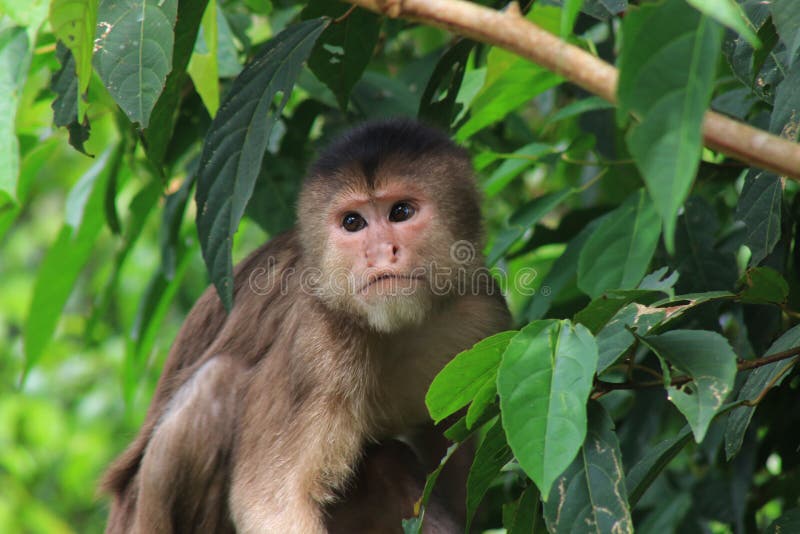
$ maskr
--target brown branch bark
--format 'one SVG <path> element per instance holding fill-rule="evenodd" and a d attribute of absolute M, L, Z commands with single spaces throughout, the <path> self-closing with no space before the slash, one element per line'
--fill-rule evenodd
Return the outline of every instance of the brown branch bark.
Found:
<path fill-rule="evenodd" d="M 559 74 L 574 83 L 616 105 L 618 70 L 613 66 L 575 46 L 567 43 L 530 22 L 522 16 L 515 2 L 504 11 L 497 11 L 461 0 L 344 0 L 370 10 L 394 18 L 402 18 L 432 25 L 475 40 L 503 48 Z M 706 146 L 751 165 L 800 181 L 800 145 L 709 110 L 704 116 L 703 133 Z"/>

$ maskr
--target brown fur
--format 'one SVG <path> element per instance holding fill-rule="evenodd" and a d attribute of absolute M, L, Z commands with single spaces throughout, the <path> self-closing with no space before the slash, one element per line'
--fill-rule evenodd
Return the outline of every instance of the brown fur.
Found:
<path fill-rule="evenodd" d="M 376 331 L 346 305 L 334 310 L 325 298 L 315 294 L 298 274 L 312 268 L 330 269 L 346 265 L 346 255 L 357 256 L 357 251 L 331 251 L 330 230 L 325 230 L 329 203 L 349 190 L 366 195 L 396 181 L 420 188 L 435 205 L 431 229 L 417 239 L 416 258 L 466 270 L 469 276 L 483 264 L 479 254 L 466 264 L 455 264 L 449 256 L 449 245 L 464 239 L 480 250 L 480 228 L 476 193 L 465 156 L 451 145 L 417 156 L 392 157 L 342 168 L 326 177 L 318 167 L 307 181 L 300 200 L 299 237 L 294 230 L 272 239 L 240 264 L 235 271 L 235 307 L 227 317 L 213 289 L 207 290 L 191 311 L 173 347 L 139 436 L 107 471 L 102 487 L 114 496 L 107 533 L 212 532 L 239 532 L 337 532 L 353 522 L 378 525 L 407 511 L 410 497 L 421 490 L 420 468 L 431 470 L 447 445 L 438 432 L 431 432 L 423 395 L 437 372 L 458 352 L 509 325 L 509 313 L 502 298 L 490 281 L 473 294 L 426 296 L 431 305 L 419 308 L 425 319 L 384 332 Z M 422 454 L 420 466 L 409 460 L 405 452 L 390 444 L 374 448 L 362 459 L 367 444 L 401 434 L 425 436 L 415 447 Z M 429 516 L 431 532 L 450 532 L 455 522 L 436 501 Z M 375 499 L 368 488 L 391 484 L 397 491 L 388 500 Z M 456 484 L 448 486 L 463 488 L 465 459 Z M 395 476 L 407 468 L 408 477 Z M 344 492 L 345 502 L 335 504 Z M 264 283 L 269 273 L 273 285 Z"/>

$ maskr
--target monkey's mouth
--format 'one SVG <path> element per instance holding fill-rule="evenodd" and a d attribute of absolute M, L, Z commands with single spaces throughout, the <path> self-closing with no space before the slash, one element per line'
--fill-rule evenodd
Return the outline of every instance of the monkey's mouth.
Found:
<path fill-rule="evenodd" d="M 361 291 L 362 293 L 366 293 L 369 288 L 386 280 L 393 281 L 392 285 L 401 285 L 405 287 L 404 281 L 411 282 L 422 280 L 424 277 L 421 275 L 405 275 L 397 273 L 383 273 L 370 277 L 367 282 L 362 286 Z"/>

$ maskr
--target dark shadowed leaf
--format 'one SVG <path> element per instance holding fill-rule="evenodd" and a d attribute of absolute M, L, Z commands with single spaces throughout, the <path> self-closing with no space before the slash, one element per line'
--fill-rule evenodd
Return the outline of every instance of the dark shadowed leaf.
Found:
<path fill-rule="evenodd" d="M 787 370 L 787 366 L 791 366 L 797 358 L 793 358 L 768 364 L 750 371 L 744 384 L 737 394 L 737 401 L 754 400 L 769 386 L 774 387 L 782 383 L 783 377 L 772 383 L 779 375 Z M 743 438 L 752 418 L 755 408 L 750 406 L 740 406 L 730 413 L 727 420 L 725 432 L 725 451 L 727 459 L 733 458 L 738 452 L 741 447 Z M 768 356 L 792 349 L 800 346 L 800 324 L 787 331 L 769 347 L 764 356 Z"/>
<path fill-rule="evenodd" d="M 319 37 L 308 59 L 308 65 L 312 72 L 335 94 L 341 109 L 346 110 L 351 90 L 360 78 L 370 59 L 378 39 L 381 21 L 377 15 L 365 9 L 357 8 L 343 19 L 329 25 Z M 348 4 L 321 0 L 311 0 L 301 14 L 304 20 L 326 16 L 335 19 L 345 14 L 352 7 Z"/>
<path fill-rule="evenodd" d="M 626 485 L 628 489 L 630 506 L 634 507 L 659 474 L 682 449 L 690 442 L 692 435 L 691 428 L 687 424 L 677 435 L 650 448 L 646 455 L 636 464 L 631 468 L 626 478 Z"/>
<path fill-rule="evenodd" d="M 591 402 L 588 408 L 588 427 L 585 441 L 578 456 L 555 483 L 544 507 L 544 516 L 550 532 L 556 534 L 601 533 L 633 533 L 633 525 L 629 508 L 621 455 L 613 421 L 599 403 Z"/>
<path fill-rule="evenodd" d="M 83 122 L 83 106 L 78 101 L 79 95 L 85 94 L 88 89 L 92 73 L 92 58 L 97 17 L 97 0 L 53 0 L 50 5 L 49 19 L 54 34 L 69 50 L 74 59 L 72 67 L 77 80 L 74 96 L 76 109 L 80 111 L 76 121 Z"/>
<path fill-rule="evenodd" d="M 468 476 L 467 487 L 467 525 L 464 531 L 468 531 L 476 510 L 487 490 L 496 477 L 500 474 L 502 467 L 508 463 L 514 457 L 507 443 L 500 419 L 497 419 L 492 425 L 478 448 Z"/>
<path fill-rule="evenodd" d="M 456 104 L 456 99 L 463 80 L 468 58 L 476 43 L 467 39 L 462 39 L 447 50 L 439 60 L 422 94 L 418 116 L 422 120 L 436 125 L 445 130 L 449 130 L 451 124 L 458 111 Z"/>
<path fill-rule="evenodd" d="M 765 531 L 765 534 L 787 534 L 796 532 L 800 532 L 800 508 L 795 508 L 785 512 L 778 518 L 770 524 Z"/>
<path fill-rule="evenodd" d="M 668 398 L 684 415 L 692 428 L 697 443 L 702 441 L 713 418 L 722 407 L 728 395 L 732 391 L 736 372 L 736 355 L 725 338 L 716 332 L 693 330 L 673 330 L 657 336 L 646 336 L 645 341 L 659 356 L 665 359 L 679 371 L 691 377 L 693 381 L 682 386 L 668 388 Z"/>
<path fill-rule="evenodd" d="M 665 310 L 646 306 L 636 303 L 631 303 L 620 310 L 597 334 L 597 341 L 599 354 L 598 363 L 598 374 L 602 373 L 610 367 L 616 364 L 633 344 L 635 339 L 629 329 L 634 329 L 639 336 L 645 335 L 654 327 L 663 322 L 667 315 Z"/>
<path fill-rule="evenodd" d="M 252 193 L 273 125 L 288 100 L 303 63 L 307 58 L 317 38 L 329 23 L 329 19 L 313 19 L 290 26 L 272 39 L 256 58 L 247 65 L 235 80 L 206 137 L 199 167 L 196 199 L 198 208 L 197 223 L 201 246 L 208 271 L 226 309 L 233 306 L 233 268 L 231 255 L 232 239 Z M 274 104 L 279 92 L 283 96 Z"/>
<path fill-rule="evenodd" d="M 789 63 L 793 64 L 797 57 L 798 51 L 800 51 L 800 10 L 796 0 L 773 0 L 768 3 L 774 24 L 776 26 L 781 39 L 786 46 L 789 56 Z"/>
<path fill-rule="evenodd" d="M 780 304 L 785 302 L 789 292 L 789 287 L 787 282 L 778 272 L 768 267 L 760 267 L 747 270 L 742 276 L 739 282 L 743 287 L 739 293 L 739 297 L 742 302 L 753 303 L 771 303 Z"/>
<path fill-rule="evenodd" d="M 800 93 L 797 89 L 800 85 L 800 61 L 796 61 L 788 70 L 785 77 L 776 88 L 774 107 L 770 120 L 770 131 L 793 141 L 797 140 L 800 133 Z"/>
<path fill-rule="evenodd" d="M 619 61 L 620 75 L 618 92 L 620 116 L 631 112 L 642 121 L 633 126 L 626 138 L 628 146 L 645 180 L 648 190 L 663 223 L 665 243 L 669 251 L 674 251 L 674 235 L 678 211 L 688 194 L 700 161 L 702 142 L 701 128 L 704 113 L 710 102 L 723 31 L 718 23 L 700 14 L 681 0 L 669 0 L 659 4 L 648 4 L 628 12 L 623 22 L 624 39 Z"/>
<path fill-rule="evenodd" d="M 83 144 L 88 138 L 90 129 L 86 119 L 84 124 L 78 123 L 78 79 L 75 73 L 75 60 L 71 52 L 59 42 L 56 53 L 62 67 L 51 78 L 51 90 L 57 95 L 51 106 L 54 112 L 54 125 L 61 127 L 67 127 L 69 132 L 69 141 L 74 148 L 82 153 L 86 154 Z"/>
<path fill-rule="evenodd" d="M 578 268 L 578 286 L 592 298 L 597 298 L 610 289 L 634 289 L 646 274 L 660 235 L 660 226 L 658 216 L 653 204 L 642 189 L 628 198 L 621 206 L 612 212 L 607 217 L 590 236 L 580 253 Z"/>
<path fill-rule="evenodd" d="M 549 494 L 551 485 L 573 460 L 584 440 L 586 432 L 586 405 L 597 363 L 597 347 L 594 339 L 587 329 L 580 325 L 573 325 L 568 321 L 536 321 L 525 327 L 509 343 L 498 371 L 498 385 L 503 425 L 510 445 L 521 466 L 541 490 L 543 495 Z"/>
<path fill-rule="evenodd" d="M 109 92 L 131 121 L 139 123 L 142 128 L 148 127 L 150 115 L 164 87 L 167 76 L 172 68 L 174 30 L 179 0 L 102 0 L 98 8 L 95 41 L 94 65 Z"/>
<path fill-rule="evenodd" d="M 782 187 L 780 178 L 770 173 L 750 170 L 745 179 L 745 183 L 736 208 L 735 218 L 744 223 L 747 229 L 746 236 L 744 243 L 751 251 L 750 265 L 757 265 L 770 253 L 779 240 L 781 232 L 781 217 Z"/>

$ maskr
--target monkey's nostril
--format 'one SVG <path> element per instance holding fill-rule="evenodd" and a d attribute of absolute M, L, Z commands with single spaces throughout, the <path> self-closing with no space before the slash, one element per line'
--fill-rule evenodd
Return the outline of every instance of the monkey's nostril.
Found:
<path fill-rule="evenodd" d="M 397 255 L 399 248 L 397 246 L 393 246 L 392 249 L 392 253 L 393 255 Z"/>

